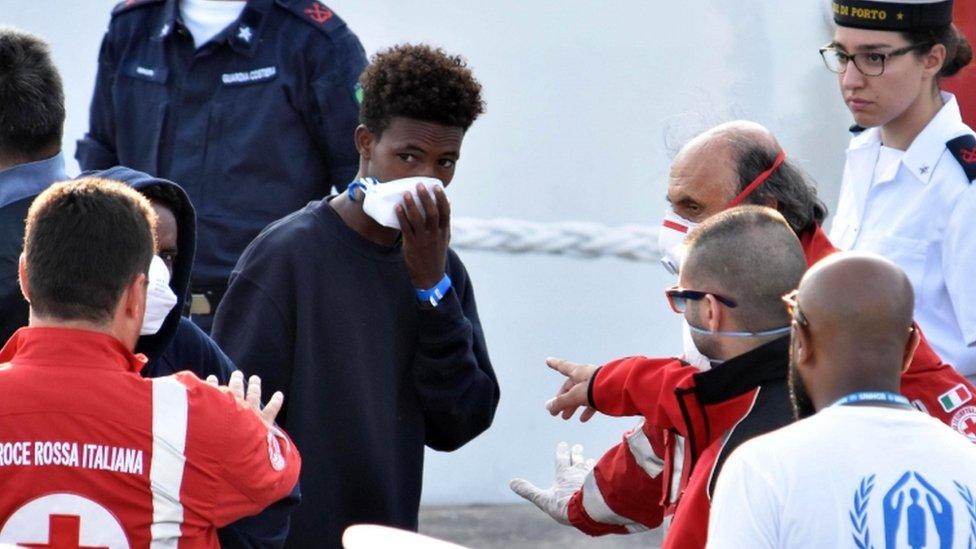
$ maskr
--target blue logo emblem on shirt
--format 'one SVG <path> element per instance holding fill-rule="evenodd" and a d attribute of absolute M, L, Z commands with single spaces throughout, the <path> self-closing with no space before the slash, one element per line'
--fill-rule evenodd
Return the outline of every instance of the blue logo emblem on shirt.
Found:
<path fill-rule="evenodd" d="M 976 499 L 968 487 L 958 482 L 954 482 L 955 491 L 965 504 L 960 511 L 966 511 L 960 516 L 955 515 L 953 506 L 947 497 L 917 472 L 907 470 L 885 493 L 881 502 L 885 541 L 884 549 L 894 549 L 900 547 L 919 549 L 926 547 L 937 547 L 944 549 L 953 547 L 955 519 L 969 520 L 969 538 L 967 546 L 971 549 L 976 548 Z M 868 519 L 875 508 L 870 505 L 871 496 L 875 485 L 875 474 L 862 479 L 854 494 L 853 503 L 849 513 L 855 545 L 860 549 L 873 549 Z"/>

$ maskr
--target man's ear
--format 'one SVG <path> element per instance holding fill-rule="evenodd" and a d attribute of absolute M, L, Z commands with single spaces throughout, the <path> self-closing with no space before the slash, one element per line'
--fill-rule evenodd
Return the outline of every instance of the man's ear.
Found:
<path fill-rule="evenodd" d="M 913 323 L 910 336 L 907 340 L 903 354 L 903 362 L 901 372 L 905 373 L 909 368 L 921 339 L 920 331 L 916 323 Z"/>
<path fill-rule="evenodd" d="M 373 132 L 368 129 L 365 125 L 360 124 L 356 129 L 354 133 L 354 139 L 358 152 L 363 159 L 368 159 L 370 158 L 375 139 Z"/>
<path fill-rule="evenodd" d="M 812 364 L 813 349 L 808 331 L 801 326 L 795 325 L 791 333 L 792 348 L 794 355 L 794 359 L 798 367 L 801 363 L 805 368 Z"/>
<path fill-rule="evenodd" d="M 18 279 L 21 292 L 27 302 L 30 303 L 29 290 L 28 277 L 26 267 L 26 259 L 25 254 L 21 253 L 19 257 L 18 268 Z"/>
<path fill-rule="evenodd" d="M 712 294 L 707 294 L 705 297 L 705 302 L 708 306 L 706 312 L 705 321 L 705 325 L 709 330 L 714 332 L 721 330 L 722 316 L 723 314 L 722 305 Z"/>
<path fill-rule="evenodd" d="M 123 293 L 121 305 L 126 318 L 133 319 L 138 319 L 141 324 L 145 312 L 148 286 L 147 281 L 147 275 L 144 273 L 139 273 L 133 277 Z"/>

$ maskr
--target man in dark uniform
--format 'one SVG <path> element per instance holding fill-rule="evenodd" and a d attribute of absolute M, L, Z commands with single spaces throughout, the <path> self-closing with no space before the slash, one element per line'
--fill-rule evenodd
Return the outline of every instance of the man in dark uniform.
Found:
<path fill-rule="evenodd" d="M 328 193 L 333 184 L 341 191 L 358 169 L 358 156 L 352 136 L 358 121 L 358 77 L 367 62 L 359 39 L 334 12 L 316 0 L 258 0 L 215 2 L 196 0 L 127 0 L 116 7 L 100 50 L 98 72 L 91 108 L 89 133 L 78 143 L 77 158 L 83 170 L 103 169 L 119 164 L 179 182 L 186 190 L 198 213 L 198 247 L 192 283 L 191 311 L 195 321 L 208 331 L 212 315 L 223 293 L 230 272 L 244 248 L 267 224 Z"/>
<path fill-rule="evenodd" d="M 21 293 L 18 281 L 18 263 L 22 250 L 25 218 L 30 204 L 36 196 L 54 182 L 66 180 L 61 144 L 65 114 L 63 89 L 60 77 L 50 58 L 47 44 L 36 36 L 10 28 L 0 29 L 0 313 L 0 345 L 6 342 L 17 329 L 27 324 L 28 306 Z"/>

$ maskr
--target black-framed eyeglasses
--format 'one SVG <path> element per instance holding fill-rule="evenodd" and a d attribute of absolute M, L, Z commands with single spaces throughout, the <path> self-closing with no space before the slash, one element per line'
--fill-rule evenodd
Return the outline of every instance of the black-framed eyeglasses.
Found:
<path fill-rule="evenodd" d="M 735 301 L 731 299 L 712 292 L 696 291 L 675 286 L 665 290 L 665 294 L 670 306 L 675 313 L 683 314 L 689 300 L 696 301 L 704 299 L 706 295 L 711 295 L 718 301 L 724 305 L 734 309 L 737 305 Z"/>
<path fill-rule="evenodd" d="M 797 289 L 786 294 L 780 299 L 785 303 L 787 311 L 791 318 L 799 325 L 803 327 L 808 327 L 809 323 L 799 306 L 798 299 L 799 290 Z"/>
<path fill-rule="evenodd" d="M 890 58 L 906 54 L 914 50 L 933 45 L 928 42 L 914 44 L 887 52 L 864 52 L 851 54 L 840 50 L 832 46 L 821 47 L 819 51 L 826 67 L 831 71 L 838 74 L 845 74 L 851 60 L 861 74 L 868 77 L 880 76 L 884 73 L 886 61 Z"/>

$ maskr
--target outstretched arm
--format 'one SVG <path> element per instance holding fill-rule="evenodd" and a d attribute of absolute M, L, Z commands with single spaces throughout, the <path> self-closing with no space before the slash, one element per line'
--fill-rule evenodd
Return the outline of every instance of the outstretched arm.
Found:
<path fill-rule="evenodd" d="M 668 405 L 675 400 L 675 388 L 686 385 L 688 380 L 697 370 L 674 358 L 627 357 L 610 362 L 601 367 L 579 364 L 560 359 L 550 359 L 547 363 L 567 378 L 554 399 L 545 404 L 550 413 L 568 419 L 581 407 L 589 408 L 579 417 L 584 422 L 596 411 L 612 416 L 643 416 L 648 423 L 662 429 L 677 428 L 679 432 L 688 431 L 681 418 L 673 417 L 677 407 Z"/>
<path fill-rule="evenodd" d="M 640 532 L 659 526 L 663 520 L 664 512 L 662 493 L 663 445 L 660 441 L 664 433 L 657 434 L 652 430 L 649 438 L 647 425 L 642 424 L 624 436 L 624 440 L 601 457 L 595 465 L 591 461 L 583 461 L 580 447 L 578 460 L 570 454 L 569 468 L 561 467 L 560 451 L 557 447 L 557 468 L 555 485 L 548 490 L 541 490 L 521 479 L 513 480 L 511 486 L 516 493 L 534 503 L 560 523 L 570 524 L 588 535 L 624 534 Z"/>

